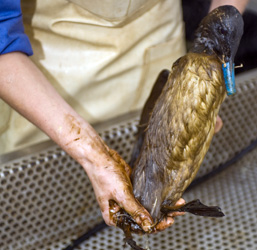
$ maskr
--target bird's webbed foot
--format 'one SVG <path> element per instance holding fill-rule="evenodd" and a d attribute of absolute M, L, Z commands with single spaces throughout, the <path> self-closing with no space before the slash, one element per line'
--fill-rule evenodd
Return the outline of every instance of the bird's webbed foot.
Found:
<path fill-rule="evenodd" d="M 202 203 L 198 199 L 187 203 L 185 205 L 179 206 L 173 207 L 175 206 L 170 206 L 164 205 L 161 207 L 161 211 L 164 215 L 168 215 L 169 213 L 178 212 L 187 212 L 191 213 L 195 215 L 209 217 L 221 217 L 225 216 L 220 207 L 216 206 L 209 206 L 205 205 Z"/>

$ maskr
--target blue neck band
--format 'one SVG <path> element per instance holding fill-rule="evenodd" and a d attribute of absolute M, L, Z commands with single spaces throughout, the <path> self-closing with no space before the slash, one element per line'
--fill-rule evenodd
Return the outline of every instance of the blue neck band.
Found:
<path fill-rule="evenodd" d="M 224 76 L 225 84 L 228 97 L 236 93 L 235 82 L 234 64 L 234 62 L 231 68 L 229 61 L 226 63 L 222 64 L 223 76 Z"/>

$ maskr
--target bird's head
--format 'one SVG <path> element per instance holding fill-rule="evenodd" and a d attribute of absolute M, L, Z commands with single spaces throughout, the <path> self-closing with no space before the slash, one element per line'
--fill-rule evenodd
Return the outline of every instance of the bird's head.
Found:
<path fill-rule="evenodd" d="M 215 9 L 206 16 L 201 22 L 196 32 L 196 37 L 194 41 L 192 52 L 212 54 L 216 54 L 222 63 L 223 72 L 227 90 L 227 94 L 230 95 L 235 93 L 234 68 L 234 58 L 238 48 L 243 32 L 243 27 L 244 25 L 242 17 L 239 11 L 234 7 L 229 5 L 225 5 L 219 7 Z"/>

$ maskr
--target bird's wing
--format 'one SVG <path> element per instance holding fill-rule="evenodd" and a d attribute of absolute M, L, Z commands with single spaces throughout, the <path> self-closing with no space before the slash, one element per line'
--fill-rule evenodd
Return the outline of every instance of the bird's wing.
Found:
<path fill-rule="evenodd" d="M 190 182 L 197 171 L 202 160 L 208 148 L 213 133 L 215 118 L 215 106 L 221 102 L 217 96 L 220 88 L 214 86 L 213 81 L 220 81 L 220 77 L 221 71 L 217 70 L 217 66 L 215 61 L 195 56 L 188 55 L 183 57 L 173 65 L 172 71 L 167 82 L 152 111 L 142 147 L 143 149 L 133 172 L 133 181 L 134 185 L 135 193 L 139 197 L 144 195 L 141 190 L 147 190 L 151 193 L 158 192 L 164 201 L 166 196 L 174 196 L 177 192 L 178 196 Z"/>
<path fill-rule="evenodd" d="M 160 72 L 156 80 L 149 96 L 144 106 L 142 111 L 138 128 L 137 136 L 135 144 L 133 148 L 133 150 L 130 162 L 130 166 L 133 167 L 137 158 L 139 156 L 143 142 L 145 136 L 145 132 L 148 124 L 150 115 L 156 102 L 156 101 L 160 95 L 168 79 L 170 72 L 169 70 L 165 69 Z"/>
<path fill-rule="evenodd" d="M 219 106 L 224 98 L 224 89 L 220 64 L 216 59 L 195 54 L 189 54 L 181 58 L 178 64 L 174 67 L 167 84 L 165 88 L 167 87 L 158 100 L 154 109 L 150 122 L 148 131 L 150 136 L 146 138 L 148 145 L 156 145 L 151 150 L 150 154 L 154 156 L 155 167 L 158 166 L 159 170 L 149 171 L 156 172 L 163 168 L 163 174 L 169 184 L 167 184 L 167 193 L 163 189 L 163 196 L 170 196 L 174 197 L 177 194 L 182 193 L 192 180 L 197 172 L 204 157 L 209 147 L 214 131 L 215 122 Z"/>

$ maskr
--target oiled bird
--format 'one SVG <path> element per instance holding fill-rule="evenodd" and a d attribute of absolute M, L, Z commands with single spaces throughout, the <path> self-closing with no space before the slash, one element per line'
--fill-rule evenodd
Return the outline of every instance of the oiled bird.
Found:
<path fill-rule="evenodd" d="M 132 181 L 135 197 L 149 212 L 156 223 L 162 217 L 164 213 L 168 213 L 167 208 L 175 205 L 195 176 L 209 148 L 214 132 L 215 124 L 219 109 L 226 95 L 234 94 L 235 90 L 234 83 L 234 67 L 233 62 L 243 31 L 243 20 L 241 15 L 235 7 L 226 5 L 216 8 L 203 19 L 196 32 L 196 36 L 191 51 L 176 61 L 173 65 L 170 73 L 162 72 L 158 81 L 164 86 L 156 87 L 145 106 L 141 119 L 141 134 L 136 145 L 132 159 L 133 168 Z M 155 102 L 154 95 L 159 96 Z M 162 84 L 162 77 L 166 83 Z"/>
<path fill-rule="evenodd" d="M 196 37 L 191 51 L 174 63 L 166 83 L 151 112 L 138 158 L 133 169 L 132 180 L 135 196 L 150 213 L 154 220 L 159 219 L 161 212 L 161 207 L 166 205 L 173 206 L 182 195 L 184 191 L 194 178 L 209 148 L 214 132 L 216 120 L 220 106 L 226 95 L 230 95 L 233 90 L 231 86 L 227 88 L 224 81 L 228 82 L 226 71 L 222 72 L 222 67 L 230 70 L 229 74 L 233 79 L 233 62 L 243 31 L 243 21 L 241 15 L 234 6 L 222 6 L 217 8 L 204 18 L 196 32 Z"/>

